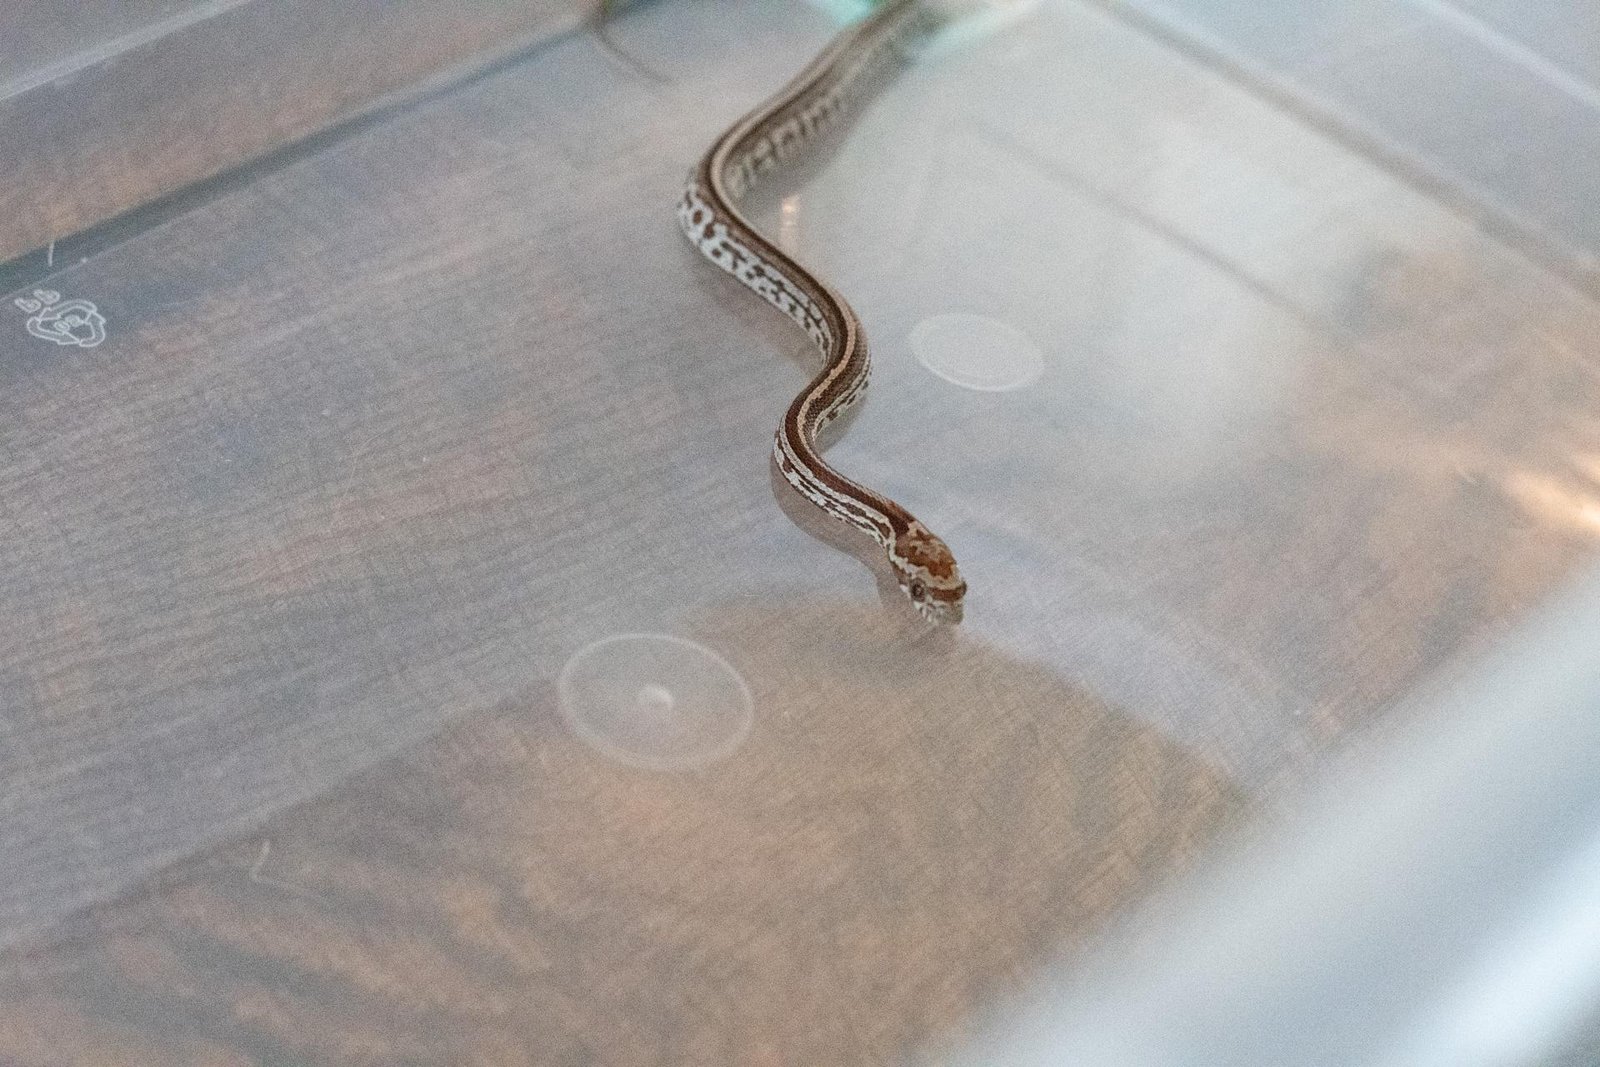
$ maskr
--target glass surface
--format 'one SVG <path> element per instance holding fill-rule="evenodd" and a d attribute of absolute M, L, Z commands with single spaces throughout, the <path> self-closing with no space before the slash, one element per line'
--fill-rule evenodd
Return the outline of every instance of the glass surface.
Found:
<path fill-rule="evenodd" d="M 1600 572 L 1592 572 L 1450 685 L 1429 687 L 1405 708 L 1406 721 L 1377 744 L 1356 747 L 1291 811 L 1224 849 L 1208 871 L 1174 885 L 1161 903 L 1124 920 L 1091 961 L 1075 960 L 1008 1005 L 955 1062 L 1036 1067 L 1089 1063 L 1111 1067 L 1185 1067 L 1192 1064 L 1425 1067 L 1563 1066 L 1595 1063 L 1600 1036 L 1600 782 L 1592 772 L 1600 758 L 1600 665 L 1593 652 L 1600 625 Z"/>
<path fill-rule="evenodd" d="M 1600 232 L 1592 207 L 1597 191 L 1591 160 L 1600 148 L 1600 58 L 1595 7 L 1572 0 L 1347 0 L 1337 3 L 1291 0 L 1266 5 L 1217 0 L 1122 0 L 1111 6 L 1195 57 L 1219 63 L 1326 129 L 1423 185 L 1435 196 L 1477 216 L 1479 224 L 1576 278 L 1588 293 L 1596 293 Z"/>
<path fill-rule="evenodd" d="M 774 181 L 756 208 L 766 230 L 855 301 L 874 345 L 875 373 L 869 404 L 829 454 L 845 470 L 900 499 L 954 546 L 973 587 L 964 638 L 1051 667 L 1192 746 L 1252 789 L 1326 737 L 1360 721 L 1509 622 L 1590 552 L 1600 511 L 1592 356 L 1597 316 L 1591 301 L 1429 197 L 1114 17 L 1082 5 L 1047 4 L 1024 24 L 909 71 L 802 186 Z M 916 352 L 918 332 L 952 314 L 983 316 L 1042 350 L 1045 370 L 1028 386 L 990 396 L 933 376 Z"/>
<path fill-rule="evenodd" d="M 238 5 L 241 0 L 71 0 L 7 0 L 0 8 L 0 100 L 18 91 L 56 79 L 112 53 L 133 48 L 176 25 L 209 17 Z"/>
<path fill-rule="evenodd" d="M 352 130 L 6 296 L 0 346 L 0 509 L 11 535 L 0 547 L 1 840 L 13 875 L 0 881 L 0 944 L 36 939 L 64 917 L 146 885 L 44 965 L 0 967 L 0 993 L 29 1004 L 40 982 L 94 1022 L 123 1011 L 120 981 L 141 982 L 139 1003 L 184 1036 L 235 1010 L 226 990 L 260 980 L 262 928 L 286 971 L 308 957 L 319 995 L 261 1012 L 261 1049 L 313 1063 L 357 1027 L 374 1050 L 482 1035 L 519 1050 L 541 1040 L 601 1063 L 666 1049 L 707 1062 L 881 1062 L 952 1033 L 1207 856 L 1230 827 L 1300 798 L 1333 752 L 1405 723 L 1426 687 L 1483 663 L 1593 560 L 1600 524 L 1600 310 L 1573 275 L 1482 220 L 1459 187 L 1414 181 L 1338 125 L 1207 61 L 1123 7 L 1046 0 L 1024 21 L 915 64 L 810 165 L 763 186 L 750 206 L 761 226 L 853 301 L 874 348 L 868 400 L 830 435 L 829 461 L 910 508 L 953 546 L 972 591 L 960 628 L 930 631 L 908 610 L 877 549 L 795 496 L 768 459 L 779 415 L 817 367 L 805 335 L 697 256 L 671 221 L 685 172 L 716 135 L 812 57 L 837 27 L 804 6 L 681 2 L 640 5 L 609 27 L 616 55 L 581 33 Z M 94 307 L 95 342 L 44 319 L 55 306 Z M 450 1002 L 386 992 L 419 973 Z M 165 953 L 160 939 L 206 923 L 208 939 Z M 340 996 L 350 1015 L 326 1032 L 308 1021 Z M 1357 80 L 1364 43 L 1326 61 Z M 181 956 L 182 983 L 139 967 Z M 674 719 L 698 694 L 718 714 Z"/>

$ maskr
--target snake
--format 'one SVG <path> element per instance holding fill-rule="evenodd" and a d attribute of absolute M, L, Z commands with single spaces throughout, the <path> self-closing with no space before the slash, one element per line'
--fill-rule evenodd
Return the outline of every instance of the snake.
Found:
<path fill-rule="evenodd" d="M 676 215 L 685 235 L 705 257 L 801 326 L 822 354 L 823 367 L 788 406 L 776 434 L 772 455 L 780 473 L 795 490 L 824 513 L 862 532 L 883 547 L 901 592 L 923 619 L 940 624 L 957 624 L 963 617 L 966 586 L 949 546 L 901 505 L 841 474 L 821 457 L 818 433 L 862 399 L 869 381 L 869 349 L 860 318 L 838 291 L 760 234 L 738 205 L 759 180 L 797 159 L 824 133 L 858 110 L 884 80 L 942 27 L 946 19 L 919 0 L 889 0 L 868 17 L 838 34 L 822 52 L 784 87 L 722 133 L 690 173 Z"/>

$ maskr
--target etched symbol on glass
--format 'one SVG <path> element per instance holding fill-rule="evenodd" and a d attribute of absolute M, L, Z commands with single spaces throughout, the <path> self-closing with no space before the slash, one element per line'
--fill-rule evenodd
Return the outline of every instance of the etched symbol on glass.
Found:
<path fill-rule="evenodd" d="M 25 326 L 33 336 L 59 344 L 92 349 L 106 338 L 106 320 L 93 302 L 81 299 L 62 300 L 61 293 L 51 290 L 35 289 L 30 297 L 17 298 L 13 304 L 29 315 Z"/>

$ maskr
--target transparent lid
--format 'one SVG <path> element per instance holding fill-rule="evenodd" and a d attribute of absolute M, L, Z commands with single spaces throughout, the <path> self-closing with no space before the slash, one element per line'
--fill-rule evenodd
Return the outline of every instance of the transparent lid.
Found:
<path fill-rule="evenodd" d="M 271 871 L 210 886 L 248 929 L 278 912 L 273 879 L 303 887 L 280 945 L 384 918 L 384 937 L 353 941 L 397 975 L 415 965 L 396 944 L 450 926 L 455 1015 L 395 1009 L 373 1042 L 495 1032 L 515 1047 L 566 1037 L 601 1060 L 676 1041 L 713 1061 L 878 1062 L 943 1034 L 1196 862 L 1227 827 L 1298 797 L 1330 752 L 1397 721 L 1430 680 L 1475 665 L 1591 560 L 1600 525 L 1600 311 L 1566 270 L 1328 124 L 1112 7 L 1044 1 L 1026 19 L 913 65 L 813 164 L 764 186 L 750 206 L 761 227 L 851 299 L 873 344 L 873 385 L 826 451 L 842 472 L 902 503 L 952 545 L 971 589 L 962 625 L 932 630 L 908 610 L 876 546 L 816 511 L 771 468 L 772 432 L 817 363 L 806 335 L 698 256 L 672 221 L 684 174 L 718 133 L 806 62 L 837 27 L 806 7 L 683 2 L 642 5 L 609 27 L 631 64 L 578 33 L 414 107 L 343 132 L 77 264 L 35 278 L 4 301 L 0 569 L 0 837 L 13 875 L 0 881 L 0 940 L 14 942 L 177 863 L 171 882 L 126 906 L 160 928 L 164 908 L 216 873 L 206 851 L 271 824 Z M 485 1017 L 510 973 L 566 1009 Z"/>

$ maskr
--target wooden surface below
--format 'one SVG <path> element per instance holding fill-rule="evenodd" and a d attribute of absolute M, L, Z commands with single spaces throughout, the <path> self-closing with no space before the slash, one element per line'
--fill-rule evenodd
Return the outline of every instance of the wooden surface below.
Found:
<path fill-rule="evenodd" d="M 5 145 L 6 177 L 0 188 L 0 262 L 31 252 L 284 146 L 439 78 L 456 76 L 574 28 L 586 14 L 568 0 L 409 2 L 277 0 L 119 7 L 114 18 L 98 19 L 78 5 L 25 0 L 0 0 L 0 35 L 11 48 L 0 71 L 0 144 Z"/>
<path fill-rule="evenodd" d="M 1149 730 L 1040 671 L 993 662 L 959 679 L 927 654 L 923 686 L 880 695 L 863 668 L 859 685 L 879 703 L 871 715 L 835 695 L 796 700 L 762 684 L 758 704 L 787 703 L 787 718 L 762 724 L 738 759 L 697 775 L 650 774 L 608 764 L 569 740 L 547 690 L 530 692 L 497 713 L 478 717 L 235 845 L 184 866 L 130 899 L 69 924 L 51 949 L 16 952 L 0 963 L 0 1061 L 21 1064 L 277 1064 L 884 1063 L 914 1045 L 948 1039 L 992 997 L 1020 987 L 1052 954 L 1078 944 L 1145 886 L 1186 866 L 1239 801 L 1218 774 Z M 815 653 L 794 662 L 741 663 L 752 678 L 796 679 L 829 669 Z M 994 675 L 1026 706 L 993 702 Z M 826 649 L 833 618 L 815 618 L 815 648 Z M 758 607 L 732 626 L 770 623 Z"/>
<path fill-rule="evenodd" d="M 116 51 L 120 43 L 146 36 L 157 36 L 170 26 L 200 18 L 233 0 L 149 0 L 6 0 L 0 7 L 0 23 L 6 30 L 0 38 L 0 99 L 82 65 L 84 58 Z"/>

